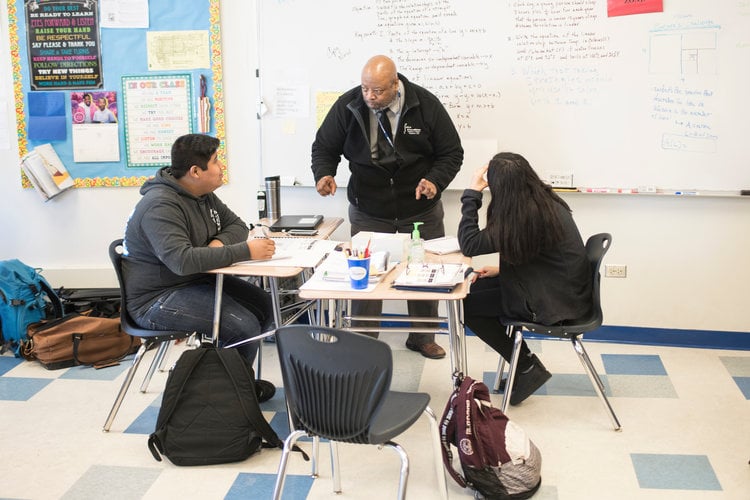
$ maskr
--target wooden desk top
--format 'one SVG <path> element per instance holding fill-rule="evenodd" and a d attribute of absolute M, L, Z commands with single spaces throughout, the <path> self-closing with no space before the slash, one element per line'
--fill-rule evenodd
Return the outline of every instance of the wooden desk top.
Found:
<path fill-rule="evenodd" d="M 406 267 L 406 262 L 401 262 L 384 277 L 372 291 L 366 292 L 351 290 L 324 290 L 300 289 L 299 297 L 304 299 L 371 300 L 457 300 L 462 299 L 469 293 L 469 283 L 467 279 L 455 286 L 453 290 L 447 293 L 404 290 L 395 289 L 390 286 Z M 440 256 L 428 253 L 426 257 L 427 262 L 440 263 L 456 263 L 471 264 L 471 259 L 459 253 L 449 254 Z"/>

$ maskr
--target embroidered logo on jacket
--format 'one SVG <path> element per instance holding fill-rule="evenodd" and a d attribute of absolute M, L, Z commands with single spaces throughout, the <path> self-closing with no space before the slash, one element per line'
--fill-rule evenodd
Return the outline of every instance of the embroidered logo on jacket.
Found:
<path fill-rule="evenodd" d="M 217 228 L 218 231 L 221 231 L 221 222 L 220 217 L 218 211 L 212 208 L 209 211 L 211 219 L 215 224 Z"/>
<path fill-rule="evenodd" d="M 409 124 L 405 123 L 403 127 L 403 132 L 404 134 L 413 135 L 420 135 L 421 133 L 421 128 L 414 128 L 409 125 Z"/>

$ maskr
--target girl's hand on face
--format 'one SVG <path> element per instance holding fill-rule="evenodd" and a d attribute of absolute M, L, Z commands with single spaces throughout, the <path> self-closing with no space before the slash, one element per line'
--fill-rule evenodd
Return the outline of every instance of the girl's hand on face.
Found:
<path fill-rule="evenodd" d="M 488 165 L 484 165 L 474 171 L 469 187 L 469 188 L 480 192 L 488 187 L 487 174 L 488 169 Z"/>

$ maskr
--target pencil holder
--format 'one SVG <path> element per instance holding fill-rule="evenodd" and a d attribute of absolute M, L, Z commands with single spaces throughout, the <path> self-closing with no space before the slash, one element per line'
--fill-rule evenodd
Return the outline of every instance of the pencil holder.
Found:
<path fill-rule="evenodd" d="M 370 257 L 358 257 L 350 256 L 348 259 L 349 273 L 350 281 L 352 289 L 363 289 L 367 288 L 369 281 L 369 277 Z"/>

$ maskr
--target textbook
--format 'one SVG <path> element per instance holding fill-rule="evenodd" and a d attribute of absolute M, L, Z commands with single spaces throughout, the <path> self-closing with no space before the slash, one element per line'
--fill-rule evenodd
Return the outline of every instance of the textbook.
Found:
<path fill-rule="evenodd" d="M 21 158 L 21 166 L 23 171 L 33 186 L 40 195 L 46 201 L 57 196 L 74 185 L 73 180 L 51 144 L 43 144 L 36 147 Z"/>

